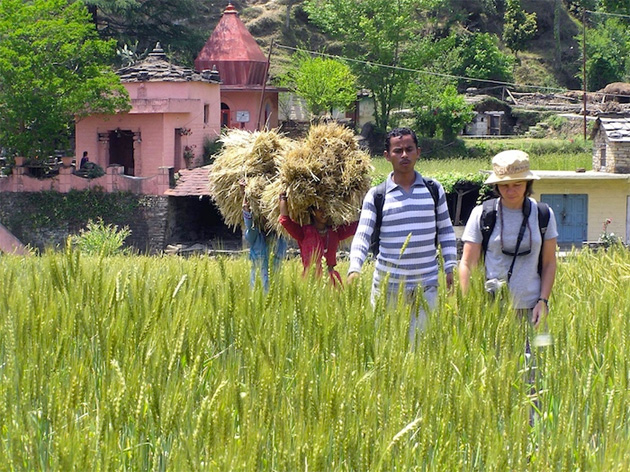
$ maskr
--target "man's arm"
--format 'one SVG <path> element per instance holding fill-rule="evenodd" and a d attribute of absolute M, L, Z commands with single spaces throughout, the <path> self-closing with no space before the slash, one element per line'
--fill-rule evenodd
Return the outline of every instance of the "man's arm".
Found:
<path fill-rule="evenodd" d="M 374 191 L 370 190 L 364 198 L 358 225 L 352 243 L 350 253 L 350 266 L 348 272 L 348 282 L 350 283 L 357 278 L 366 259 L 370 245 L 372 234 L 375 228 L 376 214 L 376 209 L 374 205 Z"/>
<path fill-rule="evenodd" d="M 457 264 L 457 253 L 456 240 L 454 231 L 448 210 L 448 206 L 446 200 L 446 196 L 443 187 L 437 181 L 439 199 L 437 211 L 436 228 L 439 243 L 444 263 L 444 269 L 447 275 L 447 286 L 450 290 L 452 286 L 453 278 L 452 274 L 453 270 Z"/>
<path fill-rule="evenodd" d="M 461 289 L 463 294 L 465 294 L 469 291 L 470 280 L 473 270 L 475 269 L 479 262 L 481 254 L 481 243 L 476 243 L 465 241 L 461 262 L 460 260 L 458 275 Z"/>

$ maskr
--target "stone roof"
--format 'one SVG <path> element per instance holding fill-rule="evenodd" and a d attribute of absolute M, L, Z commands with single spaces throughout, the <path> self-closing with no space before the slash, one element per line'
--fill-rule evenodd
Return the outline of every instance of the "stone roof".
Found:
<path fill-rule="evenodd" d="M 600 116 L 597 121 L 592 133 L 596 133 L 600 127 L 605 133 L 608 140 L 616 142 L 630 142 L 630 116 Z"/>
<path fill-rule="evenodd" d="M 174 188 L 168 189 L 164 195 L 181 197 L 202 196 L 210 196 L 209 184 L 209 180 L 208 176 L 210 168 L 210 164 L 206 166 L 199 167 L 192 169 L 181 169 L 179 172 L 179 177 Z"/>
<path fill-rule="evenodd" d="M 164 52 L 159 43 L 156 46 L 147 58 L 133 65 L 119 69 L 117 73 L 120 77 L 122 83 L 137 82 L 180 82 L 199 81 L 211 83 L 220 83 L 219 73 L 215 70 L 199 73 L 190 68 L 175 65 L 169 62 Z"/>

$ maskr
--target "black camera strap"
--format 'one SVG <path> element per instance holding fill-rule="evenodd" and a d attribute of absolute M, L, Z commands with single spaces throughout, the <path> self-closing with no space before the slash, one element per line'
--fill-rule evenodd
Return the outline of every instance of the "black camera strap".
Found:
<path fill-rule="evenodd" d="M 513 258 L 509 269 L 507 275 L 507 281 L 509 284 L 518 253 L 519 249 L 524 236 L 525 230 L 527 226 L 527 222 L 531 211 L 531 201 L 526 196 L 523 205 L 523 218 L 522 222 L 517 239 Z"/>

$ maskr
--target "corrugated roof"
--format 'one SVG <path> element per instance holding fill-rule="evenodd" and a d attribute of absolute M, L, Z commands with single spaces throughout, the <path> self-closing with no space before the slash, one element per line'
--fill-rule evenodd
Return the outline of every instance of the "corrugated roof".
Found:
<path fill-rule="evenodd" d="M 133 65 L 119 69 L 117 72 L 123 83 L 136 82 L 158 81 L 167 82 L 178 82 L 201 81 L 213 83 L 220 83 L 219 73 L 215 70 L 214 73 L 209 72 L 199 73 L 190 68 L 178 66 L 168 62 L 165 53 L 158 42 L 156 46 L 147 58 Z"/>
<path fill-rule="evenodd" d="M 164 195 L 181 197 L 202 196 L 210 196 L 208 173 L 209 175 L 210 165 L 209 165 L 187 170 L 189 169 L 181 169 L 179 172 L 180 175 L 175 187 L 167 190 Z"/>
<path fill-rule="evenodd" d="M 239 84 L 244 85 L 257 84 L 261 85 L 266 81 L 265 74 L 268 60 L 254 39 L 238 16 L 236 9 L 230 3 L 212 34 L 205 44 L 194 62 L 196 71 L 209 70 L 216 66 L 222 79 L 222 84 L 231 85 Z"/>

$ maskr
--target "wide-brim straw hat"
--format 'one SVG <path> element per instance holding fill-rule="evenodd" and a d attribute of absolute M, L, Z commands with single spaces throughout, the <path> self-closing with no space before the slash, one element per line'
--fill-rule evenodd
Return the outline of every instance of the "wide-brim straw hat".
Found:
<path fill-rule="evenodd" d="M 516 181 L 522 181 L 537 180 L 541 178 L 530 171 L 530 163 L 528 154 L 523 151 L 517 150 L 506 150 L 495 155 L 492 161 L 493 171 L 486 181 L 485 184 L 498 184 Z"/>

